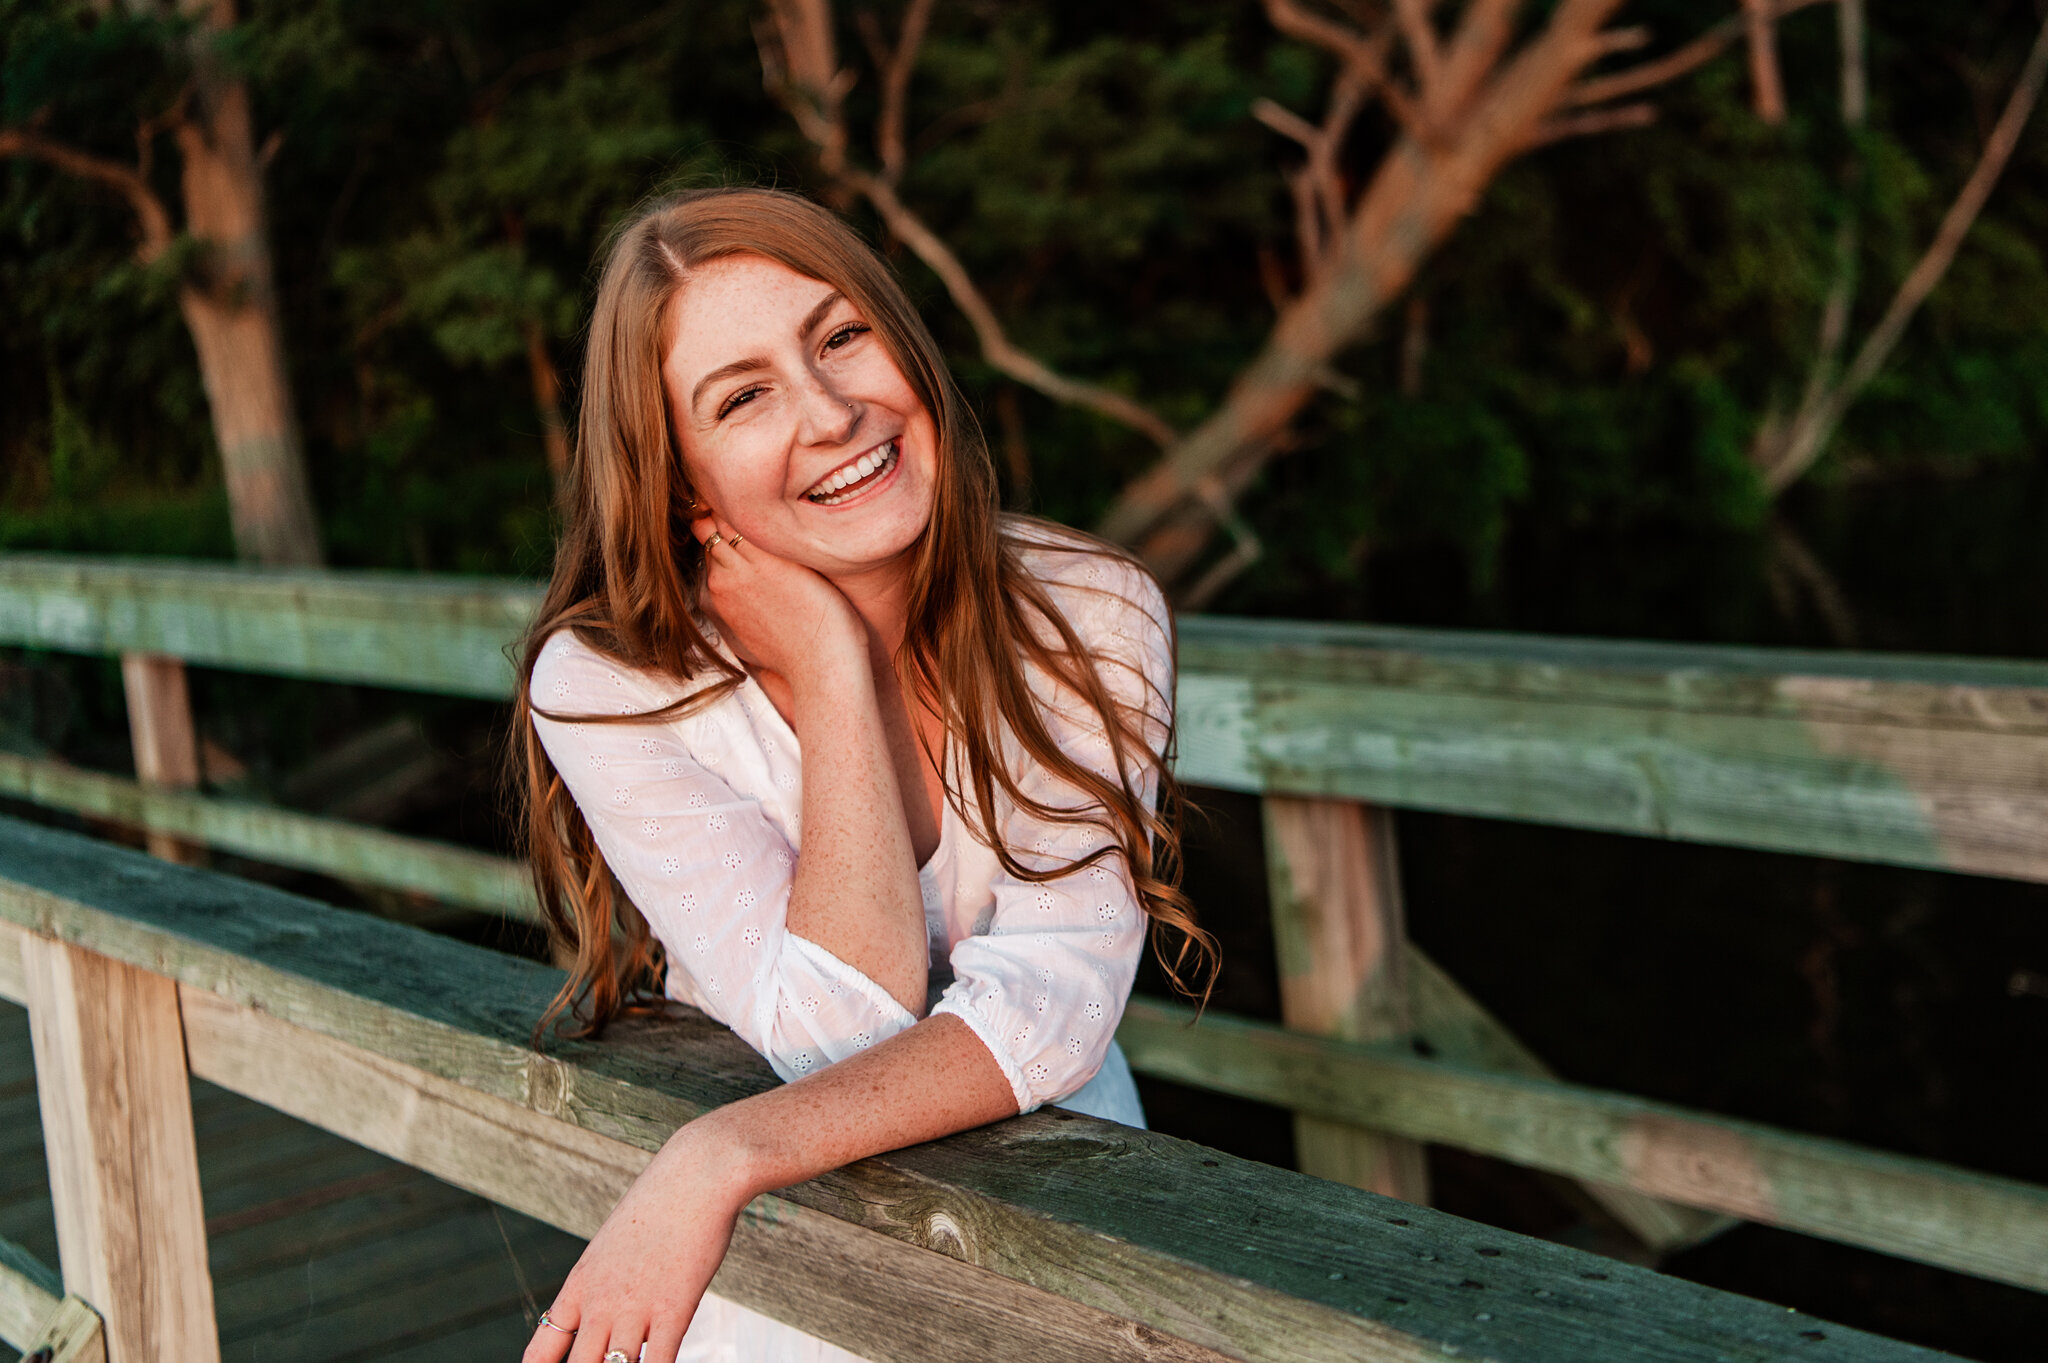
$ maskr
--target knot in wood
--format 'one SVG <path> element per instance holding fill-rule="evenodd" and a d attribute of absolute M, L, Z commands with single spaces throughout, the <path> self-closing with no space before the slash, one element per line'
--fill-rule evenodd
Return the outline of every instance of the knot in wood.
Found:
<path fill-rule="evenodd" d="M 936 1209 L 926 1217 L 924 1229 L 927 1247 L 945 1253 L 969 1263 L 977 1262 L 968 1231 L 946 1211 Z"/>
<path fill-rule="evenodd" d="M 559 1061 L 547 1056 L 533 1054 L 526 1059 L 526 1101 L 531 1109 L 544 1115 L 558 1117 L 566 1115 L 573 1097 L 573 1071 Z"/>

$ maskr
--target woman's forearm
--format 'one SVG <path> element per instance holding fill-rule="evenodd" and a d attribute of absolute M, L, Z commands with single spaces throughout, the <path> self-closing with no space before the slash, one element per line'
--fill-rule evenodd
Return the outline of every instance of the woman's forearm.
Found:
<path fill-rule="evenodd" d="M 679 1130 L 660 1156 L 664 1178 L 710 1181 L 731 1199 L 734 1211 L 757 1194 L 798 1183 L 862 1158 L 938 1138 L 1014 1115 L 1019 1109 L 1011 1085 L 985 1044 L 956 1015 L 938 1014 L 872 1048 L 797 1081 L 707 1113 Z"/>
<path fill-rule="evenodd" d="M 929 946 L 915 859 L 869 667 L 819 668 L 819 674 L 794 685 L 793 724 L 803 745 L 801 849 L 786 919 L 789 930 L 829 951 L 876 982 L 916 1017 L 923 1014 L 927 988 Z"/>

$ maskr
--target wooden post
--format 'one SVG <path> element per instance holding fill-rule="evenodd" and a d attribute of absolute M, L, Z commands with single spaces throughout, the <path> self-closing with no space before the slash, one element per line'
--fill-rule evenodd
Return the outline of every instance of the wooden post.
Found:
<path fill-rule="evenodd" d="M 121 665 L 137 776 L 144 785 L 175 789 L 192 789 L 200 783 L 199 752 L 183 660 L 170 655 L 131 652 L 122 654 Z M 146 832 L 148 852 L 164 860 L 199 865 L 204 859 L 203 849 L 166 833 Z"/>
<path fill-rule="evenodd" d="M 1407 1033 L 1408 1027 L 1403 915 L 1391 810 L 1354 801 L 1265 797 L 1263 804 L 1272 919 L 1278 951 L 1283 1020 L 1292 1030 L 1368 1042 Z M 1296 1115 L 1297 1163 L 1303 1172 L 1416 1203 L 1428 1201 L 1427 1170 L 1420 1143 L 1371 1133 L 1339 1123 Z"/>
<path fill-rule="evenodd" d="M 22 943 L 24 975 L 64 1286 L 104 1316 L 109 1363 L 218 1363 L 219 1354 L 180 1009 L 175 981 L 65 943 L 27 934 Z"/>

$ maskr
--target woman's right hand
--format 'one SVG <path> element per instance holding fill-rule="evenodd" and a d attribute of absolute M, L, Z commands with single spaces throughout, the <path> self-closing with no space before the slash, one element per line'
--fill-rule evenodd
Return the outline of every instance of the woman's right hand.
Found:
<path fill-rule="evenodd" d="M 691 522 L 691 532 L 704 547 L 708 565 L 702 601 L 741 660 L 751 667 L 772 672 L 797 690 L 868 663 L 867 629 L 843 593 L 820 573 L 772 554 L 748 540 L 734 544 L 735 530 L 711 513 Z"/>

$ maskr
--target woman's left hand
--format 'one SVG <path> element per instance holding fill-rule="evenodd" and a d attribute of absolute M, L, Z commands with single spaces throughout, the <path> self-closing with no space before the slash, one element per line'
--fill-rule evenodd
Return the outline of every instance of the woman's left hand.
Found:
<path fill-rule="evenodd" d="M 734 1160 L 714 1142 L 692 1137 L 694 1124 L 678 1131 L 643 1171 L 594 1236 L 547 1311 L 548 1324 L 539 1325 L 523 1356 L 523 1363 L 599 1363 L 613 1350 L 636 1363 L 673 1363 L 702 1295 L 726 1253 L 738 1214 L 753 1195 Z"/>

